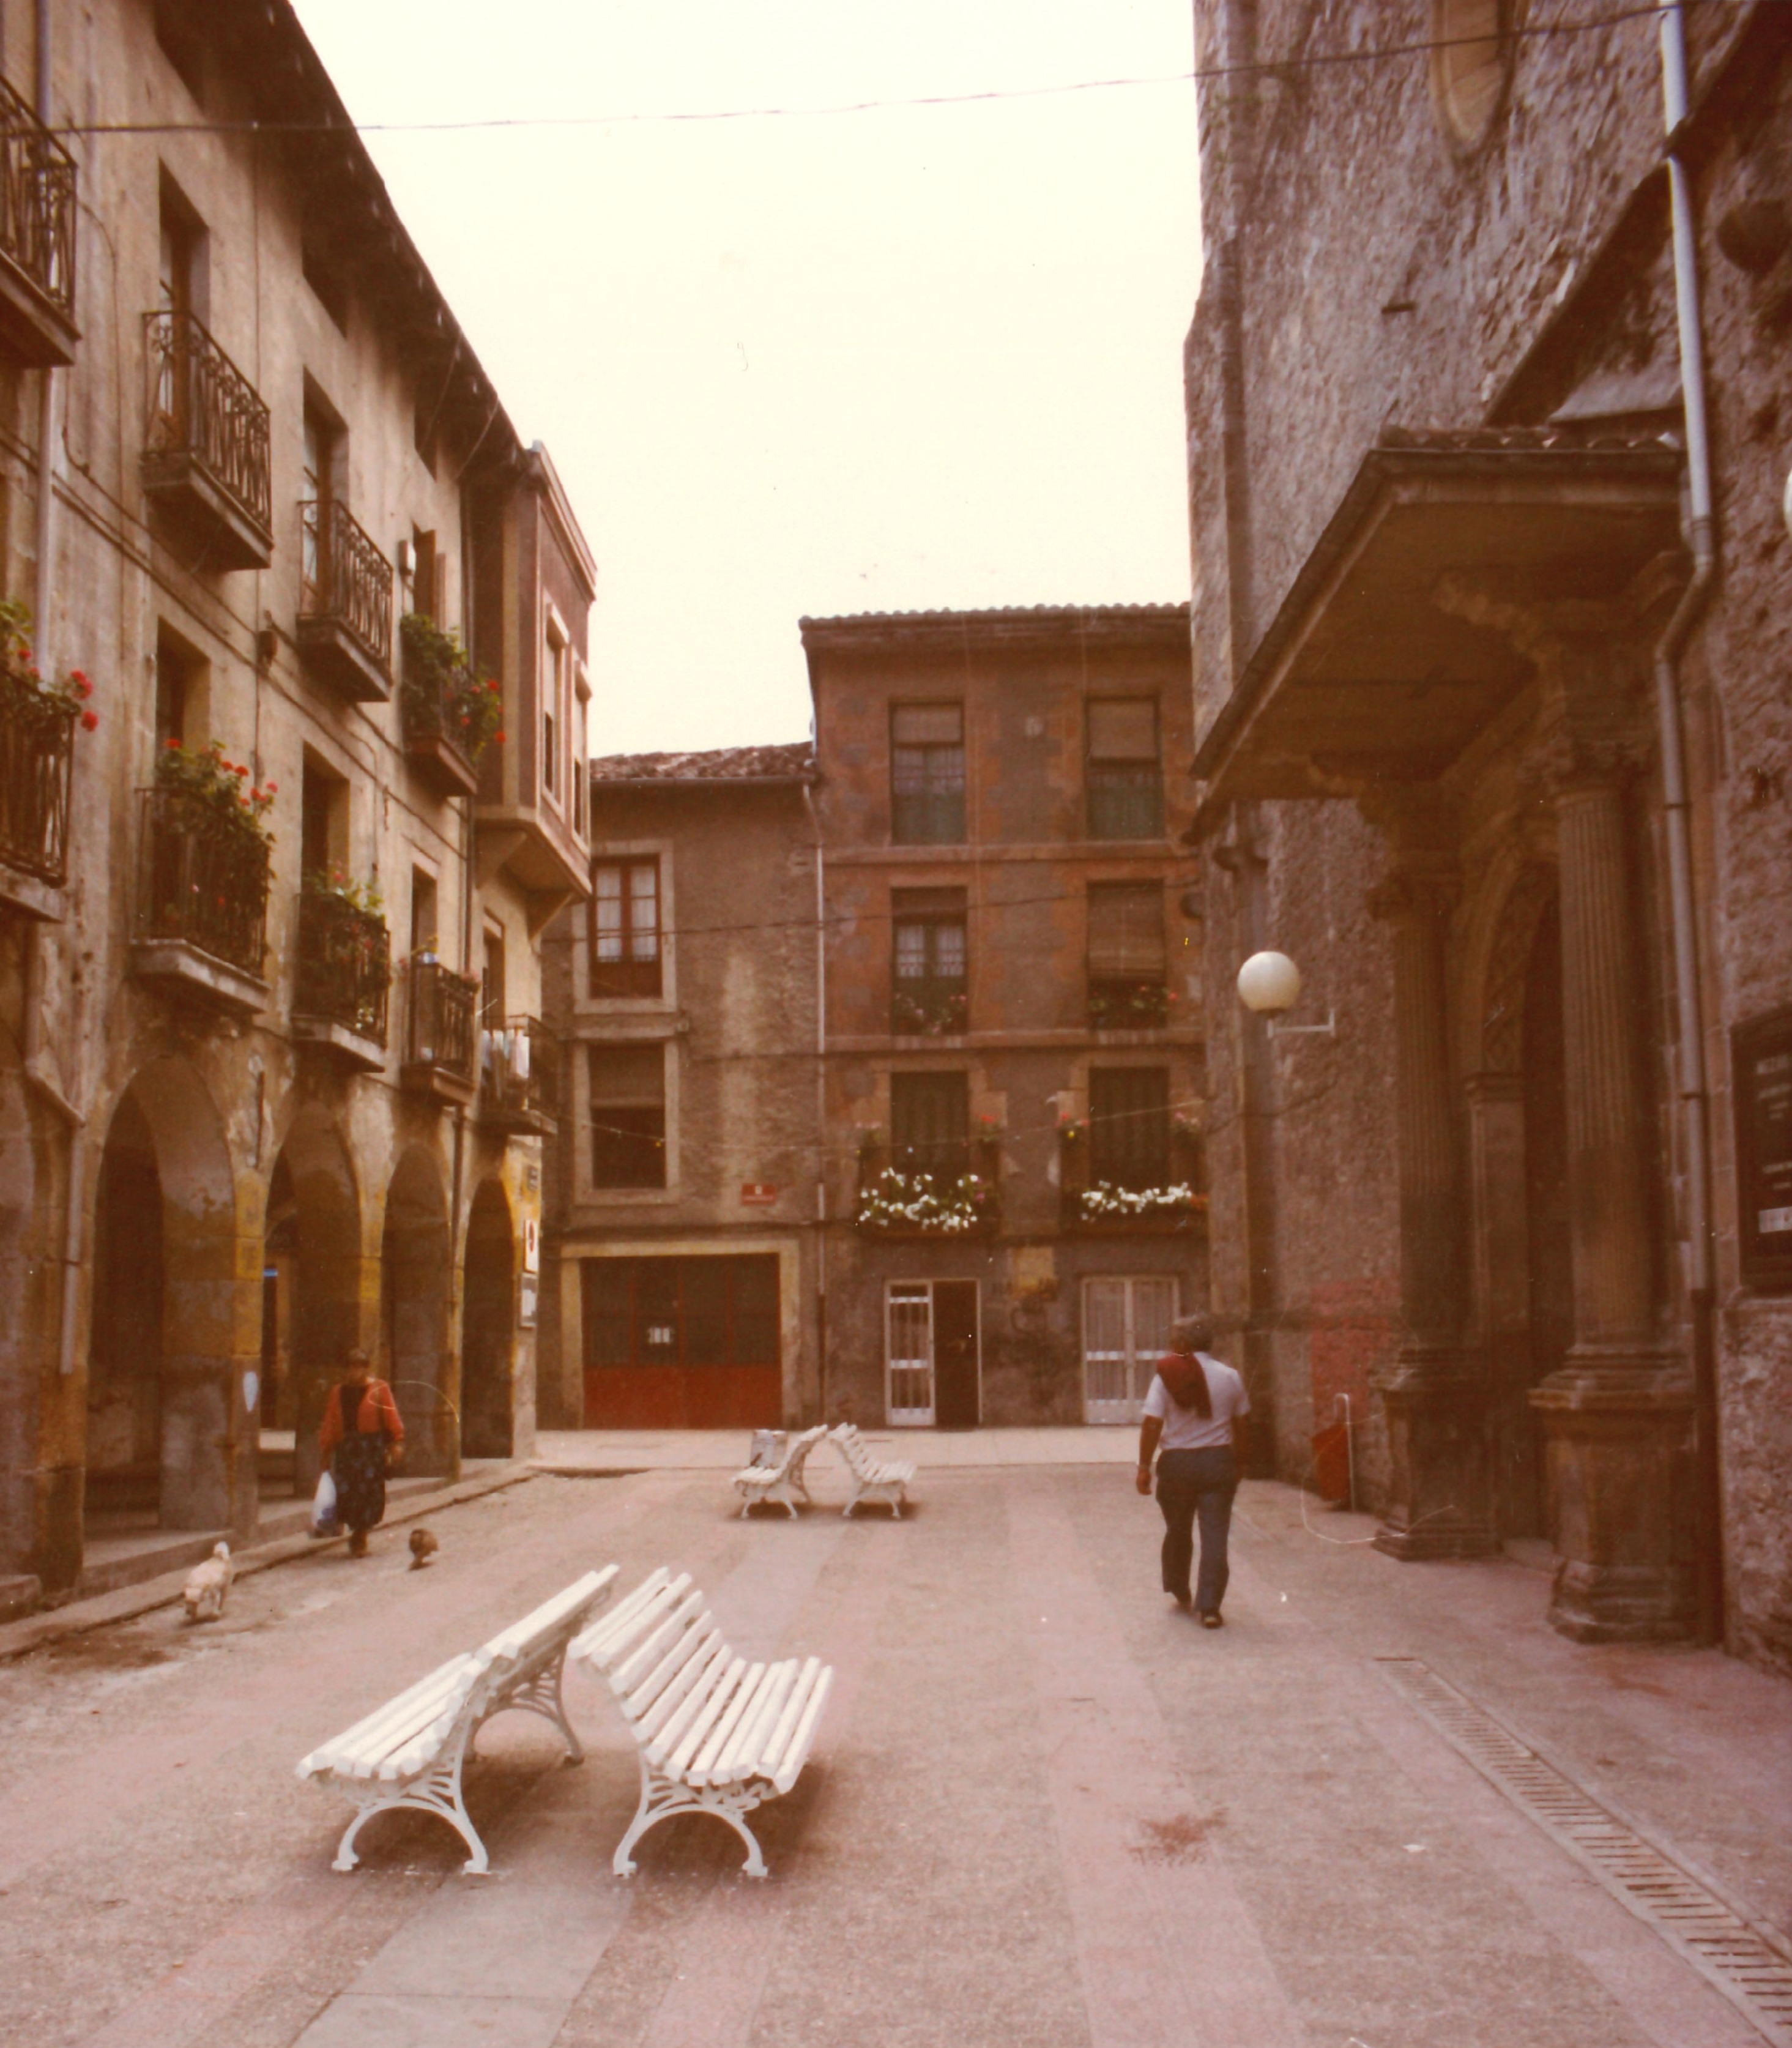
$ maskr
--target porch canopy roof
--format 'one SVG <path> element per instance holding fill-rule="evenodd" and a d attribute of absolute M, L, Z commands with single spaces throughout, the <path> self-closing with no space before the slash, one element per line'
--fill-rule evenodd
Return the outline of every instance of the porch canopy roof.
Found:
<path fill-rule="evenodd" d="M 1551 429 L 1499 429 L 1431 435 L 1391 429 L 1369 452 L 1235 687 L 1200 741 L 1193 773 L 1206 785 L 1204 805 L 1233 798 L 1293 798 L 1358 794 L 1367 785 L 1424 782 L 1440 775 L 1523 686 L 1533 665 L 1496 619 L 1505 606 L 1546 607 L 1574 599 L 1609 605 L 1635 592 L 1643 570 L 1679 547 L 1679 448 L 1658 439 L 1586 443 Z"/>

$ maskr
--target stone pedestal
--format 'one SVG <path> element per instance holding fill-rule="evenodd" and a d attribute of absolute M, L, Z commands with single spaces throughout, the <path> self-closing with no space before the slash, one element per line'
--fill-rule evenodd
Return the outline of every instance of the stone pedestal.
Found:
<path fill-rule="evenodd" d="M 1559 1558 L 1549 1618 L 1559 1631 L 1580 1642 L 1670 1639 L 1685 1635 L 1692 1625 L 1691 1519 L 1694 1506 L 1691 1387 L 1639 1360 L 1627 1371 L 1556 1375 L 1532 1396 L 1546 1424 L 1547 1482 Z"/>
<path fill-rule="evenodd" d="M 1405 1346 L 1395 1371 L 1376 1381 L 1386 1416 L 1390 1464 L 1389 1507 L 1373 1541 L 1379 1550 L 1406 1561 L 1487 1555 L 1499 1548 L 1488 1510 L 1487 1421 L 1484 1380 L 1460 1352 L 1425 1352 Z"/>

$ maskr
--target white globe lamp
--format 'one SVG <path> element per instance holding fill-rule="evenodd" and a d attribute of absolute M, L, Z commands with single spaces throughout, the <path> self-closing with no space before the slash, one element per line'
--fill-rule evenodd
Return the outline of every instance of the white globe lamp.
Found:
<path fill-rule="evenodd" d="M 1261 951 L 1247 958 L 1239 972 L 1236 984 L 1240 999 L 1253 1013 L 1283 1014 L 1294 1007 L 1301 990 L 1301 978 L 1297 965 L 1289 956 L 1278 951 Z"/>

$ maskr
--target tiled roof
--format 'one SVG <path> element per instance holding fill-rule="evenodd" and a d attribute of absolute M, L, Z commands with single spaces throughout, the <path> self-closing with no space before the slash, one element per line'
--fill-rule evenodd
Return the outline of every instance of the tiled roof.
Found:
<path fill-rule="evenodd" d="M 692 752 L 662 751 L 593 758 L 589 765 L 594 784 L 655 785 L 802 782 L 813 778 L 815 754 L 810 742 L 803 742 L 762 746 L 732 747 Z"/>
<path fill-rule="evenodd" d="M 1169 603 L 1086 606 L 1065 604 L 963 610 L 923 610 L 879 613 L 875 612 L 801 618 L 798 627 L 959 625 L 1040 624 L 1057 621 L 1186 620 L 1189 607 L 1185 601 Z"/>

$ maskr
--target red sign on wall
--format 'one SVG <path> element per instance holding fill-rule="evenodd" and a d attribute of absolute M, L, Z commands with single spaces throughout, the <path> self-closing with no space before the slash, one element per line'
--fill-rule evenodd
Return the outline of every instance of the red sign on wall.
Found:
<path fill-rule="evenodd" d="M 754 1182 L 742 1183 L 740 1192 L 740 1200 L 743 1205 L 770 1205 L 775 1201 L 778 1190 L 774 1184 Z"/>

